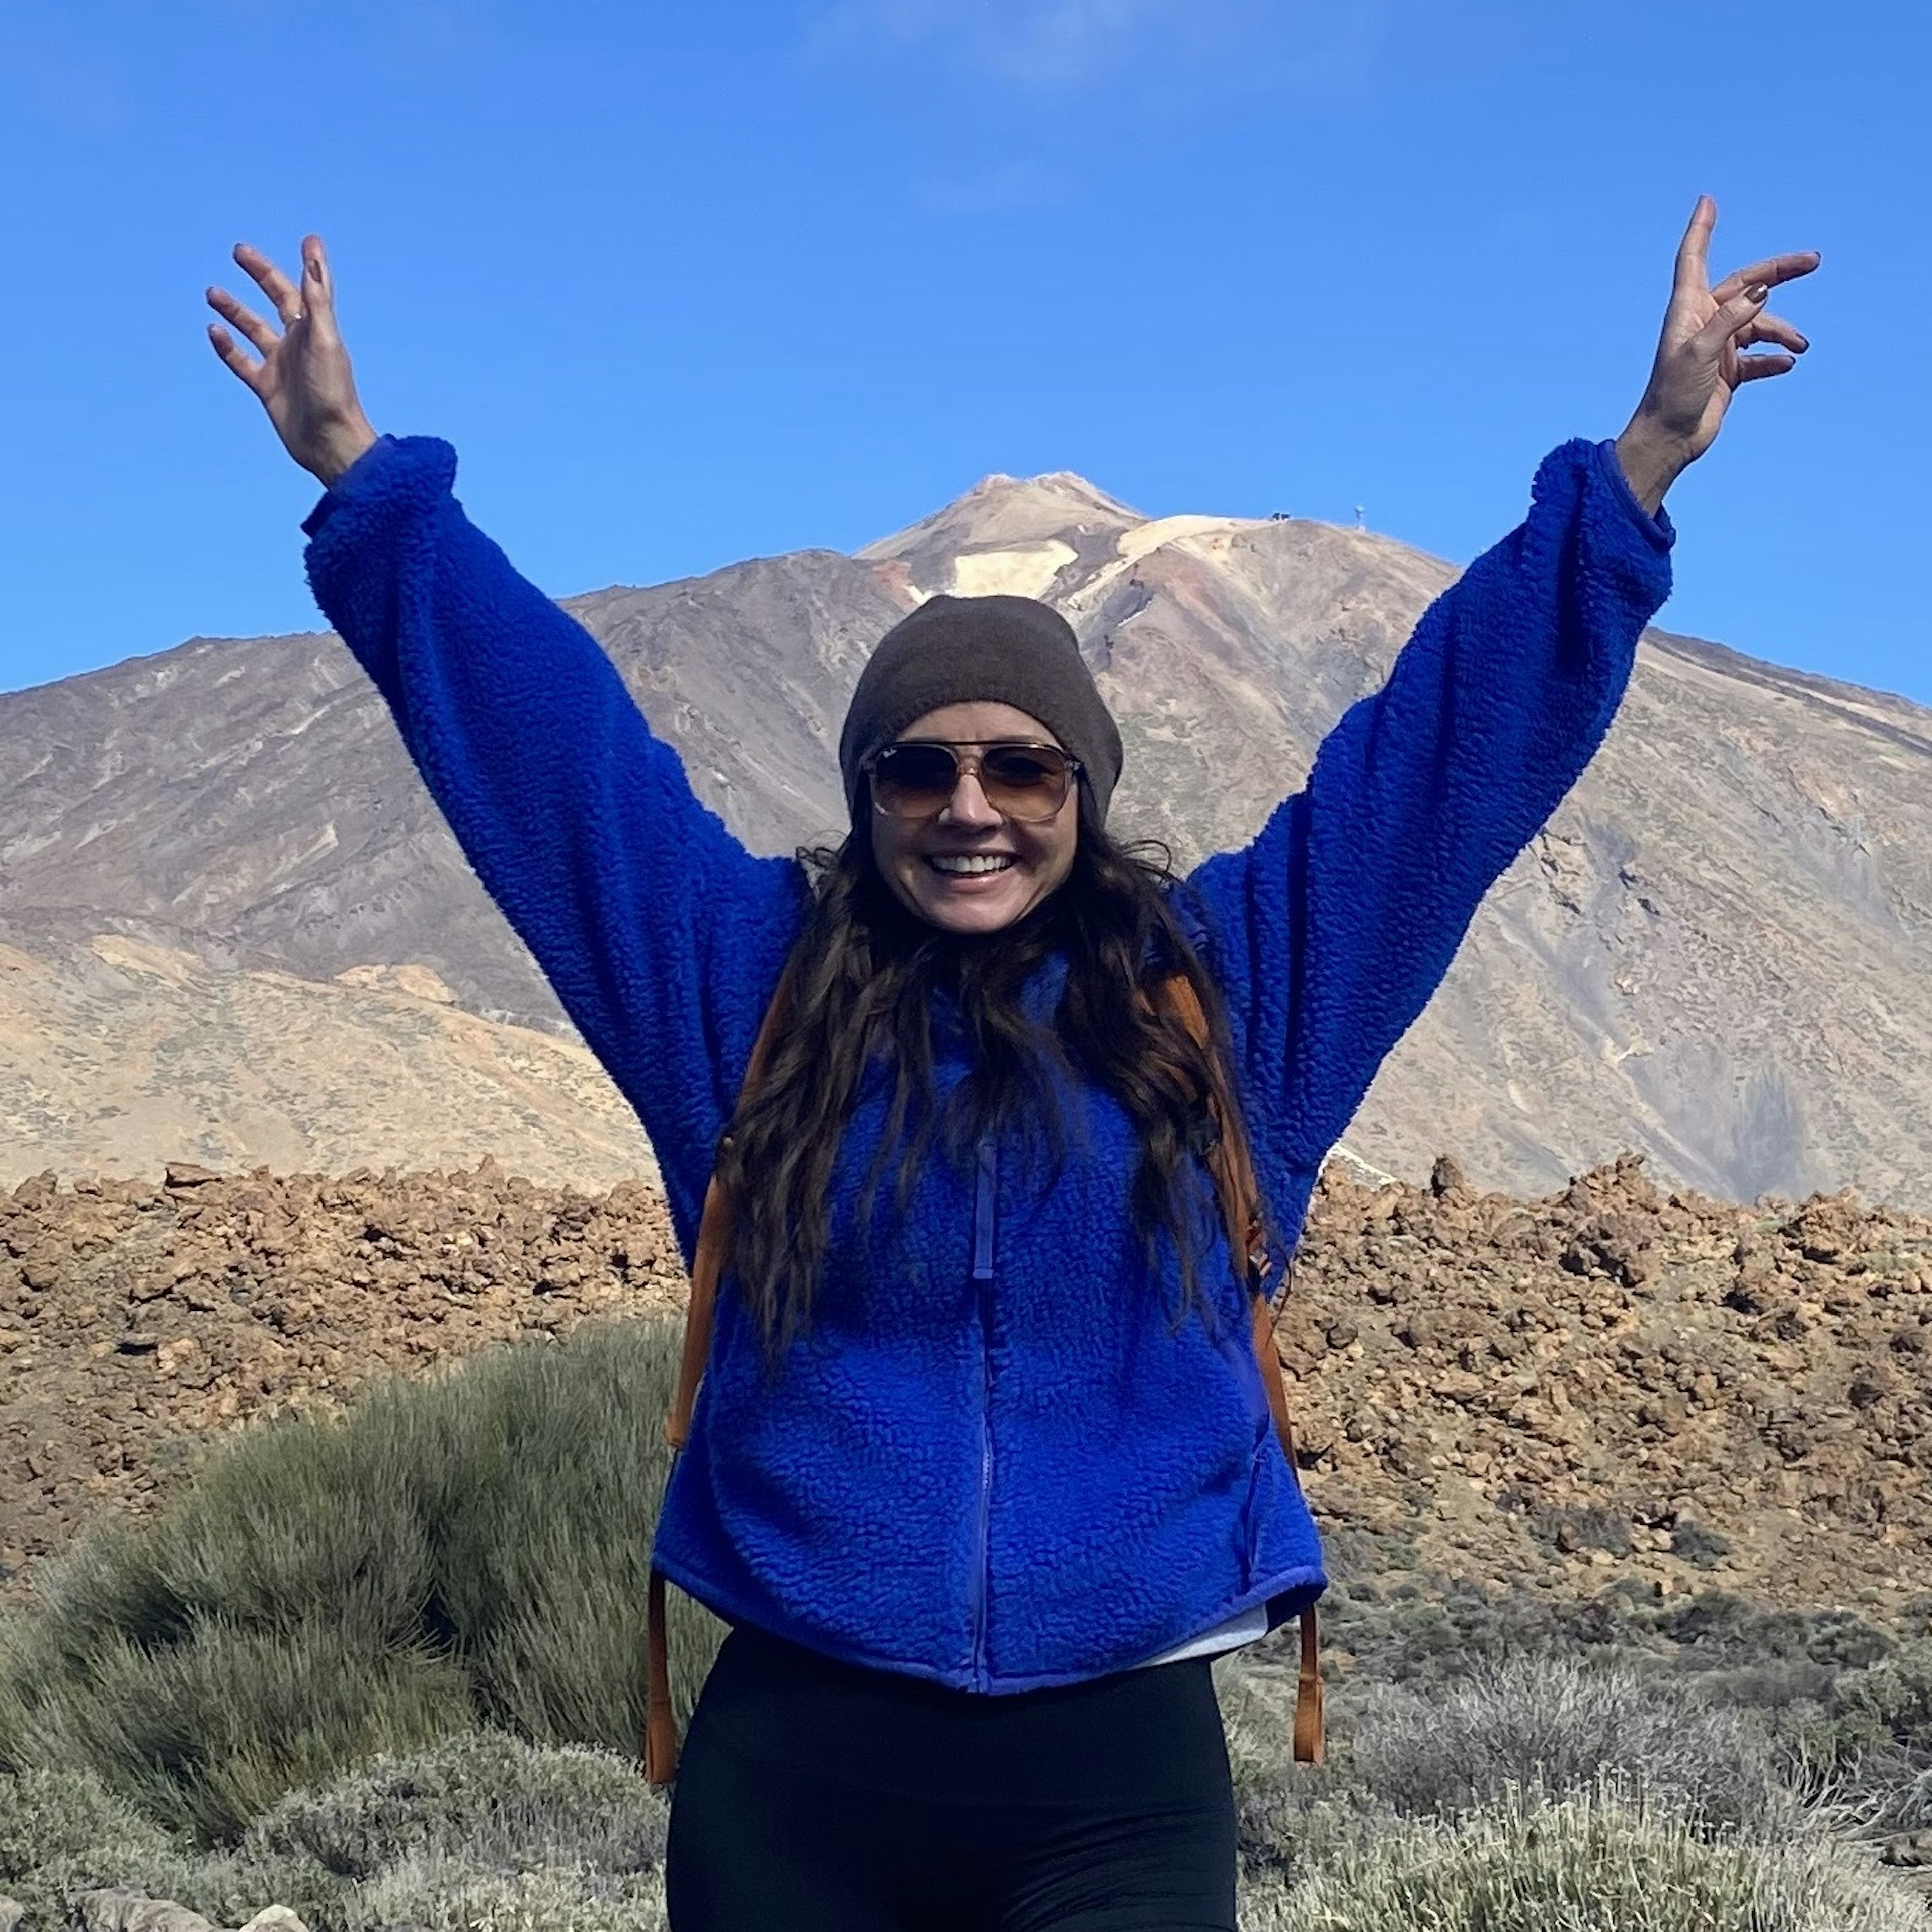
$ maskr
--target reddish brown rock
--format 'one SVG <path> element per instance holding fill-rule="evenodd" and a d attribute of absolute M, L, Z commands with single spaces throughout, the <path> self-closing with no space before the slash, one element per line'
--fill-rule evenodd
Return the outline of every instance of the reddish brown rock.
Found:
<path fill-rule="evenodd" d="M 1426 1563 L 1451 1574 L 1594 1591 L 1621 1569 L 1670 1592 L 1714 1581 L 1777 1601 L 1889 1604 L 1932 1585 L 1932 1220 L 1835 1196 L 1744 1208 L 1656 1190 L 1628 1156 L 1536 1203 L 1472 1192 L 1451 1162 L 1438 1162 L 1426 1186 L 1367 1185 L 1333 1165 L 1318 1190 L 1277 1324 L 1312 1504 L 1324 1526 L 1402 1536 Z M 686 1288 L 661 1194 L 634 1181 L 598 1196 L 537 1186 L 487 1160 L 470 1172 L 223 1176 L 177 1164 L 162 1184 L 32 1178 L 0 1199 L 0 1556 L 10 1594 L 28 1588 L 34 1559 L 63 1546 L 93 1508 L 152 1509 L 175 1480 L 170 1438 L 214 1432 L 262 1412 L 332 1408 L 378 1375 L 414 1371 L 526 1331 L 566 1334 L 583 1319 L 677 1309 Z"/>

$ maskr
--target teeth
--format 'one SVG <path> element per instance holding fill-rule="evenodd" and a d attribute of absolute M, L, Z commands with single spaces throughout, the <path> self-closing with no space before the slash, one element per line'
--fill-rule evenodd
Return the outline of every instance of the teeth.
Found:
<path fill-rule="evenodd" d="M 988 873 L 1005 869 L 1013 862 L 1010 855 L 950 855 L 932 857 L 928 862 L 943 872 L 964 874 Z"/>

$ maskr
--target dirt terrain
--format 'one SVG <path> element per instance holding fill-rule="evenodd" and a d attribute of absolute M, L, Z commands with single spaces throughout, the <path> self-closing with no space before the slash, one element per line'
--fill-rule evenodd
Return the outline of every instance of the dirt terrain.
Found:
<path fill-rule="evenodd" d="M 464 1012 L 433 971 L 417 965 L 355 967 L 322 982 L 275 970 L 217 969 L 188 951 L 110 932 L 78 940 L 44 940 L 36 951 L 0 944 L 0 1191 L 51 1166 L 66 1172 L 152 1176 L 178 1158 L 230 1171 L 268 1165 L 282 1171 L 470 1166 L 487 1154 L 538 1182 L 603 1187 L 655 1177 L 655 1162 L 635 1114 L 582 1043 Z"/>
<path fill-rule="evenodd" d="M 1882 1614 L 1932 1586 L 1932 1219 L 1839 1196 L 1744 1208 L 1656 1190 L 1629 1155 L 1535 1202 L 1473 1190 L 1445 1156 L 1426 1186 L 1370 1186 L 1334 1164 L 1322 1184 L 1278 1328 L 1317 1517 L 1392 1540 L 1432 1570 L 1580 1592 L 1632 1572 L 1661 1594 L 1717 1583 L 1774 1603 L 1866 1604 Z M 338 1405 L 374 1376 L 417 1369 L 534 1329 L 562 1335 L 584 1319 L 675 1310 L 685 1287 L 661 1195 L 637 1181 L 596 1196 L 535 1186 L 485 1161 L 473 1172 L 225 1175 L 177 1163 L 161 1181 L 28 1179 L 0 1205 L 0 1592 L 28 1594 L 38 1561 L 62 1548 L 96 1509 L 149 1510 L 180 1478 L 190 1443 L 262 1413 Z"/>

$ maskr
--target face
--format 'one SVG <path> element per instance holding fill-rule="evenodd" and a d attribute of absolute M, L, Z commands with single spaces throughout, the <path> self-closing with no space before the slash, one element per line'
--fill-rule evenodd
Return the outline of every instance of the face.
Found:
<path fill-rule="evenodd" d="M 1024 917 L 1064 883 L 1070 872 L 1077 841 L 1079 787 L 1075 782 L 1054 819 L 1038 824 L 1008 820 L 988 804 L 976 773 L 962 771 L 949 803 L 936 816 L 921 820 L 893 818 L 867 805 L 874 855 L 883 876 L 900 901 L 913 913 L 945 930 L 963 934 L 992 934 Z M 937 740 L 964 746 L 976 740 L 1014 740 L 1057 745 L 1059 742 L 1039 720 L 1008 704 L 978 701 L 945 706 L 925 714 L 899 733 L 900 738 Z M 961 872 L 945 869 L 944 862 L 964 856 L 995 857 L 1004 862 L 994 870 Z"/>

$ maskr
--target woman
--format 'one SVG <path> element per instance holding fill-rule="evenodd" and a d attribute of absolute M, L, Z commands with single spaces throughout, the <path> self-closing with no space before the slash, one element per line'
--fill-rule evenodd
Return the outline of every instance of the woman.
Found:
<path fill-rule="evenodd" d="M 1777 256 L 1708 286 L 1708 199 L 1687 232 L 1650 385 L 1620 438 L 1563 446 L 1538 470 L 1528 519 L 1432 606 L 1379 693 L 1352 709 L 1253 842 L 1175 880 L 1107 834 L 1121 742 L 1064 620 L 1029 599 L 934 598 L 890 632 L 861 676 L 838 746 L 852 833 L 816 867 L 748 855 L 693 794 L 594 641 L 523 579 L 463 516 L 447 445 L 376 436 L 358 406 L 320 242 L 305 241 L 298 283 L 245 246 L 236 256 L 272 304 L 279 327 L 214 290 L 213 343 L 327 495 L 305 525 L 317 598 L 388 700 L 410 752 L 472 862 L 648 1130 L 688 1258 L 715 1159 L 737 1210 L 734 1247 L 690 1442 L 670 1484 L 653 1554 L 662 1571 L 734 1624 L 694 1712 L 673 1804 L 667 1888 L 680 1932 L 788 1927 L 1233 1928 L 1235 1825 L 1209 1659 L 1292 1616 L 1325 1588 L 1318 1540 L 1274 1432 L 1249 1333 L 1250 1289 L 1222 1228 L 1202 1155 L 1217 1131 L 1251 1150 L 1279 1268 L 1327 1150 L 1444 971 L 1483 894 L 1579 776 L 1620 701 L 1639 633 L 1668 591 L 1668 484 L 1711 443 L 1737 386 L 1791 368 L 1804 339 L 1765 308 L 1769 287 L 1815 268 L 1814 254 Z M 754 1036 L 783 976 L 788 1014 L 761 1077 L 739 1099 Z M 1176 973 L 1190 981 L 1211 1023 L 1210 1054 L 1155 991 Z"/>

